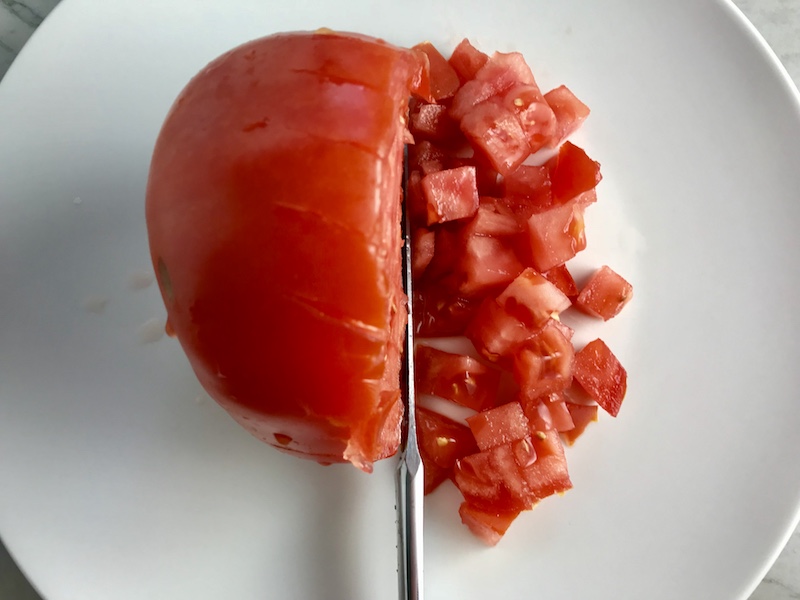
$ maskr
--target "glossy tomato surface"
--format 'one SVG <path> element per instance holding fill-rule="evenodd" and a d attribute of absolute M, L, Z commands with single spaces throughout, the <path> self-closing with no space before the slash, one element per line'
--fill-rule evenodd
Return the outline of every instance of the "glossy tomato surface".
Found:
<path fill-rule="evenodd" d="M 261 440 L 288 452 L 326 462 L 350 461 L 368 471 L 373 461 L 394 453 L 399 442 L 402 407 L 399 398 L 400 337 L 406 318 L 400 272 L 400 205 L 403 137 L 410 83 L 419 70 L 413 54 L 369 37 L 323 32 L 272 35 L 238 47 L 209 64 L 180 94 L 163 126 L 153 156 L 147 194 L 147 218 L 151 252 L 170 322 L 203 386 L 242 425 Z"/>

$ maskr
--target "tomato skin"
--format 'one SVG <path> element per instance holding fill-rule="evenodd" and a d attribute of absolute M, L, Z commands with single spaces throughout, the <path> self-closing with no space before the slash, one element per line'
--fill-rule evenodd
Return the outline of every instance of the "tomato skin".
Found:
<path fill-rule="evenodd" d="M 146 212 L 151 254 L 170 322 L 201 384 L 237 421 L 258 438 L 286 452 L 326 462 L 350 461 L 368 471 L 373 461 L 395 453 L 400 437 L 399 371 L 404 298 L 400 284 L 400 180 L 405 113 L 409 87 L 419 65 L 411 53 L 362 35 L 301 33 L 275 35 L 250 42 L 221 56 L 194 78 L 181 93 L 164 122 L 153 156 L 147 190 Z"/>

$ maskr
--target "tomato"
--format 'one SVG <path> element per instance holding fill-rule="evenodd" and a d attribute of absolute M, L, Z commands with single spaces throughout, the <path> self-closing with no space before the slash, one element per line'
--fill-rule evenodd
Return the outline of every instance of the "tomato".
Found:
<path fill-rule="evenodd" d="M 540 212 L 550 207 L 553 203 L 551 187 L 550 172 L 546 166 L 523 165 L 515 170 L 504 177 L 504 188 L 505 194 L 511 197 L 529 200 L 523 204 L 531 209 L 523 213 L 526 219 L 534 212 Z"/>
<path fill-rule="evenodd" d="M 474 535 L 490 546 L 495 546 L 505 534 L 512 523 L 519 514 L 519 511 L 501 512 L 490 510 L 482 510 L 471 505 L 467 502 L 463 502 L 460 506 L 459 513 L 463 524 L 467 526 Z"/>
<path fill-rule="evenodd" d="M 460 137 L 457 123 L 448 115 L 447 108 L 443 105 L 419 103 L 410 112 L 409 128 L 415 139 L 421 141 L 426 139 L 445 143 Z"/>
<path fill-rule="evenodd" d="M 523 475 L 533 502 L 539 501 L 555 493 L 563 493 L 572 488 L 572 483 L 568 471 L 563 447 L 560 440 L 558 432 L 552 430 L 545 432 L 539 432 L 531 438 L 537 457 L 536 461 L 524 469 Z"/>
<path fill-rule="evenodd" d="M 501 289 L 521 273 L 524 267 L 508 244 L 494 237 L 480 235 L 467 230 L 463 251 L 463 256 L 457 268 L 460 278 L 459 293 L 468 296 L 475 296 L 494 290 Z"/>
<path fill-rule="evenodd" d="M 501 445 L 523 439 L 530 434 L 530 424 L 519 402 L 511 402 L 479 413 L 467 419 L 468 424 L 481 451 L 486 451 Z"/>
<path fill-rule="evenodd" d="M 518 119 L 527 139 L 530 152 L 535 152 L 546 145 L 550 145 L 552 140 L 556 133 L 556 116 L 537 86 L 533 84 L 516 85 L 506 92 L 503 97 L 504 105 L 514 112 Z"/>
<path fill-rule="evenodd" d="M 563 433 L 563 436 L 569 445 L 572 445 L 580 435 L 582 435 L 589 423 L 598 421 L 598 405 L 584 405 L 567 402 L 566 405 L 572 419 L 574 426 L 573 428 Z"/>
<path fill-rule="evenodd" d="M 472 409 L 478 411 L 490 408 L 495 405 L 500 382 L 500 372 L 483 364 L 476 359 L 469 356 L 450 353 L 425 345 L 418 345 L 415 352 L 416 384 L 418 393 L 435 395 Z"/>
<path fill-rule="evenodd" d="M 453 468 L 457 460 L 466 456 L 478 452 L 477 446 L 470 430 L 463 425 L 423 407 L 417 407 L 416 414 L 417 433 L 420 451 L 424 465 L 425 479 L 425 494 L 431 493 L 441 483 L 453 475 Z"/>
<path fill-rule="evenodd" d="M 519 384 L 521 396 L 532 399 L 563 390 L 571 384 L 574 358 L 574 352 L 572 344 L 555 324 L 555 320 L 552 319 L 533 337 L 525 342 L 515 355 L 513 360 L 515 381 Z"/>
<path fill-rule="evenodd" d="M 455 294 L 450 290 L 435 283 L 417 286 L 414 290 L 414 299 L 415 333 L 421 337 L 445 337 L 463 335 L 468 324 L 479 307 L 479 301 L 462 297 Z"/>
<path fill-rule="evenodd" d="M 482 356 L 489 361 L 505 367 L 510 366 L 514 352 L 527 340 L 531 338 L 538 332 L 539 328 L 527 325 L 518 318 L 507 311 L 493 298 L 485 298 L 468 324 L 465 334 Z"/>
<path fill-rule="evenodd" d="M 475 234 L 483 236 L 499 237 L 516 235 L 524 231 L 524 224 L 502 200 L 495 198 L 483 196 L 480 200 L 478 209 L 469 229 Z"/>
<path fill-rule="evenodd" d="M 556 205 L 546 210 L 532 215 L 527 222 L 528 232 L 533 265 L 541 272 L 545 272 L 562 265 L 586 247 L 584 216 L 585 205 L 576 198 L 564 204 Z"/>
<path fill-rule="evenodd" d="M 435 232 L 425 228 L 421 227 L 414 231 L 411 239 L 412 247 L 412 277 L 417 278 L 424 273 L 433 257 L 435 250 Z"/>
<path fill-rule="evenodd" d="M 590 113 L 590 109 L 573 94 L 570 89 L 562 85 L 544 94 L 544 98 L 554 113 L 556 120 L 556 132 L 550 142 L 552 148 L 561 143 L 581 126 Z"/>
<path fill-rule="evenodd" d="M 553 315 L 556 315 L 570 306 L 570 301 L 557 287 L 532 268 L 527 268 L 516 277 L 497 298 L 497 302 L 509 312 L 519 317 L 522 322 L 531 324 L 538 329 L 546 325 Z"/>
<path fill-rule="evenodd" d="M 479 199 L 476 181 L 475 168 L 467 166 L 430 173 L 423 177 L 421 182 L 423 193 L 427 202 L 427 225 L 466 218 L 474 215 L 478 207 Z"/>
<path fill-rule="evenodd" d="M 489 101 L 481 103 L 469 110 L 460 120 L 460 126 L 462 131 L 472 144 L 484 154 L 499 173 L 504 175 L 515 170 L 531 153 L 526 134 L 515 113 L 504 105 L 501 101 Z"/>
<path fill-rule="evenodd" d="M 574 302 L 578 294 L 578 290 L 574 279 L 565 265 L 561 264 L 543 272 L 542 276 L 552 283 L 567 297 Z"/>
<path fill-rule="evenodd" d="M 439 101 L 453 96 L 460 85 L 460 81 L 454 69 L 435 47 L 429 42 L 425 42 L 415 46 L 412 49 L 421 51 L 426 55 L 429 61 L 430 85 L 431 95 L 434 101 Z"/>
<path fill-rule="evenodd" d="M 488 55 L 475 48 L 465 37 L 454 49 L 448 61 L 458 75 L 461 81 L 464 82 L 474 78 L 478 71 L 485 65 L 488 60 Z"/>
<path fill-rule="evenodd" d="M 372 462 L 395 452 L 400 440 L 401 405 L 399 379 L 405 300 L 400 283 L 400 183 L 404 134 L 402 124 L 411 84 L 420 67 L 413 54 L 369 37 L 331 33 L 309 34 L 279 34 L 244 44 L 215 60 L 186 86 L 170 111 L 156 142 L 147 189 L 146 212 L 151 254 L 170 323 L 203 387 L 251 434 L 283 451 L 327 463 L 348 461 L 369 472 Z"/>
<path fill-rule="evenodd" d="M 600 164 L 588 157 L 583 149 L 567 141 L 561 147 L 558 155 L 553 162 L 550 175 L 553 195 L 557 202 L 565 202 L 573 199 L 579 195 L 592 189 L 601 181 Z"/>
<path fill-rule="evenodd" d="M 576 299 L 576 306 L 588 314 L 607 320 L 616 316 L 631 299 L 633 293 L 632 286 L 623 278 L 607 266 L 603 266 L 593 274 Z"/>
<path fill-rule="evenodd" d="M 607 412 L 612 416 L 617 417 L 627 389 L 627 374 L 625 370 L 605 343 L 601 339 L 596 339 L 588 344 L 575 355 L 575 364 L 574 375 L 575 379 L 588 394 Z"/>

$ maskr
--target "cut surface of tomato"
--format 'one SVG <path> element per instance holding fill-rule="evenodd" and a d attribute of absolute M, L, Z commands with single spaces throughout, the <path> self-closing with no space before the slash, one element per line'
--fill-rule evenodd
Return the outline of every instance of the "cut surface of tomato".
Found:
<path fill-rule="evenodd" d="M 503 291 L 497 298 L 497 302 L 508 312 L 518 317 L 523 323 L 528 324 L 538 329 L 544 326 L 553 315 L 557 315 L 571 305 L 569 299 L 552 283 L 531 267 L 521 272 Z"/>
<path fill-rule="evenodd" d="M 581 291 L 576 300 L 576 306 L 586 313 L 604 320 L 608 320 L 616 316 L 631 299 L 633 294 L 633 288 L 628 282 L 608 266 L 601 266 L 592 276 Z"/>
<path fill-rule="evenodd" d="M 430 346 L 419 344 L 416 349 L 415 356 L 416 382 L 418 393 L 432 394 L 477 411 L 488 409 L 495 404 L 500 383 L 500 372 L 469 356 L 446 352 Z"/>
<path fill-rule="evenodd" d="M 574 378 L 589 395 L 593 399 L 607 412 L 612 416 L 617 417 L 627 389 L 627 373 L 616 357 L 602 340 L 596 339 L 588 344 L 575 355 L 575 361 Z"/>
<path fill-rule="evenodd" d="M 556 133 L 549 146 L 554 147 L 563 142 L 578 129 L 589 115 L 590 109 L 574 95 L 572 91 L 566 86 L 562 85 L 544 94 L 544 98 L 553 111 L 557 122 Z"/>
<path fill-rule="evenodd" d="M 519 511 L 501 512 L 480 509 L 471 505 L 467 502 L 463 502 L 459 509 L 459 514 L 464 525 L 466 525 L 475 536 L 489 546 L 495 546 L 505 534 L 514 520 L 519 515 Z"/>
<path fill-rule="evenodd" d="M 452 477 L 454 465 L 458 459 L 471 455 L 479 451 L 470 429 L 463 425 L 435 412 L 419 406 L 416 413 L 417 427 L 419 446 L 425 469 L 430 468 L 432 477 L 429 482 L 426 476 L 426 493 L 430 493 L 444 480 Z"/>
<path fill-rule="evenodd" d="M 420 180 L 422 188 L 427 204 L 427 224 L 441 223 L 470 217 L 474 215 L 479 205 L 479 200 L 474 167 L 466 166 L 429 173 Z"/>
<path fill-rule="evenodd" d="M 430 92 L 432 97 L 436 102 L 453 96 L 460 85 L 460 81 L 456 72 L 453 68 L 437 49 L 429 42 L 424 42 L 413 47 L 427 55 L 429 62 Z"/>
<path fill-rule="evenodd" d="M 481 412 L 467 419 L 469 427 L 473 434 L 478 447 L 482 451 L 486 451 L 501 445 L 520 440 L 530 435 L 530 425 L 521 405 L 517 402 L 512 402 Z"/>
<path fill-rule="evenodd" d="M 474 47 L 466 37 L 454 49 L 448 61 L 454 69 L 462 82 L 474 79 L 478 71 L 485 65 L 488 60 L 489 56 L 483 52 Z"/>
<path fill-rule="evenodd" d="M 533 399 L 564 390 L 572 382 L 574 351 L 571 341 L 565 337 L 552 318 L 535 336 L 525 342 L 514 356 L 514 379 L 518 383 L 522 397 Z"/>
<path fill-rule="evenodd" d="M 532 215 L 527 222 L 531 254 L 533 265 L 541 272 L 545 272 L 564 264 L 578 253 L 586 248 L 586 241 L 584 219 L 585 204 L 575 199 L 562 204 L 553 206 L 546 210 Z"/>
<path fill-rule="evenodd" d="M 565 404 L 571 416 L 574 426 L 570 430 L 564 431 L 563 436 L 569 445 L 573 445 L 579 436 L 583 434 L 590 423 L 598 420 L 598 405 L 589 405 L 577 404 L 566 402 Z"/>
<path fill-rule="evenodd" d="M 568 141 L 562 144 L 550 173 L 553 195 L 557 202 L 563 202 L 573 199 L 582 193 L 593 189 L 601 180 L 600 164 L 589 157 L 583 149 Z"/>
<path fill-rule="evenodd" d="M 527 137 L 515 113 L 507 108 L 501 101 L 489 101 L 481 103 L 468 111 L 460 120 L 460 128 L 473 146 L 482 152 L 500 174 L 504 175 L 516 169 L 531 153 Z"/>

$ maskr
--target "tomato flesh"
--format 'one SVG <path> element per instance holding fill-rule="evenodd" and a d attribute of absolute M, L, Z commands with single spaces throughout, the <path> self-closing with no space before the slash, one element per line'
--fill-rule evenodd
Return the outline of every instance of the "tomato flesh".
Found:
<path fill-rule="evenodd" d="M 530 434 L 530 424 L 519 402 L 511 402 L 479 413 L 466 420 L 480 450 L 486 451 L 501 445 L 523 439 Z"/>
<path fill-rule="evenodd" d="M 617 417 L 627 389 L 627 374 L 625 370 L 605 343 L 601 339 L 596 339 L 588 344 L 575 355 L 575 361 L 574 378 L 589 395 L 607 412 L 612 416 Z"/>
<path fill-rule="evenodd" d="M 444 481 L 453 476 L 453 468 L 458 459 L 478 452 L 477 446 L 470 430 L 465 426 L 424 407 L 417 407 L 416 416 L 418 440 L 426 476 L 425 493 L 430 493 Z M 431 476 L 427 478 L 429 469 Z"/>
<path fill-rule="evenodd" d="M 463 502 L 460 506 L 459 513 L 463 524 L 467 526 L 474 535 L 489 546 L 495 546 L 505 534 L 514 520 L 519 515 L 519 511 L 500 512 L 492 510 L 483 510 L 471 505 L 467 502 Z"/>
<path fill-rule="evenodd" d="M 471 44 L 467 38 L 464 38 L 454 49 L 448 61 L 458 75 L 462 82 L 474 79 L 478 71 L 485 65 L 489 58 L 488 55 L 477 49 Z"/>
<path fill-rule="evenodd" d="M 424 176 L 421 181 L 422 190 L 427 203 L 427 225 L 471 217 L 477 211 L 479 200 L 474 167 L 465 166 L 430 173 Z"/>
<path fill-rule="evenodd" d="M 574 95 L 570 89 L 562 85 L 544 94 L 544 98 L 554 113 L 556 120 L 556 132 L 549 144 L 553 147 L 565 141 L 569 135 L 577 131 L 590 113 L 590 109 Z"/>
<path fill-rule="evenodd" d="M 414 46 L 413 49 L 421 51 L 428 57 L 430 73 L 430 89 L 431 95 L 434 101 L 439 101 L 453 96 L 460 85 L 460 81 L 456 72 L 453 68 L 437 49 L 429 42 L 425 42 Z"/>
<path fill-rule="evenodd" d="M 574 426 L 563 434 L 565 439 L 569 445 L 574 444 L 578 437 L 583 434 L 590 423 L 598 420 L 598 405 L 585 405 L 566 402 L 566 406 L 572 419 Z"/>
<path fill-rule="evenodd" d="M 520 388 L 520 393 L 525 397 L 531 399 L 563 390 L 571 384 L 574 358 L 573 346 L 552 319 L 538 333 L 521 347 L 514 356 L 514 377 Z"/>
<path fill-rule="evenodd" d="M 619 314 L 622 309 L 632 298 L 633 288 L 624 278 L 607 266 L 603 266 L 595 272 L 581 291 L 576 300 L 576 306 L 586 313 L 604 320 L 608 320 Z"/>
<path fill-rule="evenodd" d="M 418 345 L 415 352 L 416 385 L 418 393 L 432 394 L 477 411 L 485 410 L 495 405 L 500 382 L 500 372 L 483 364 L 473 357 L 450 353 L 425 345 Z"/>

